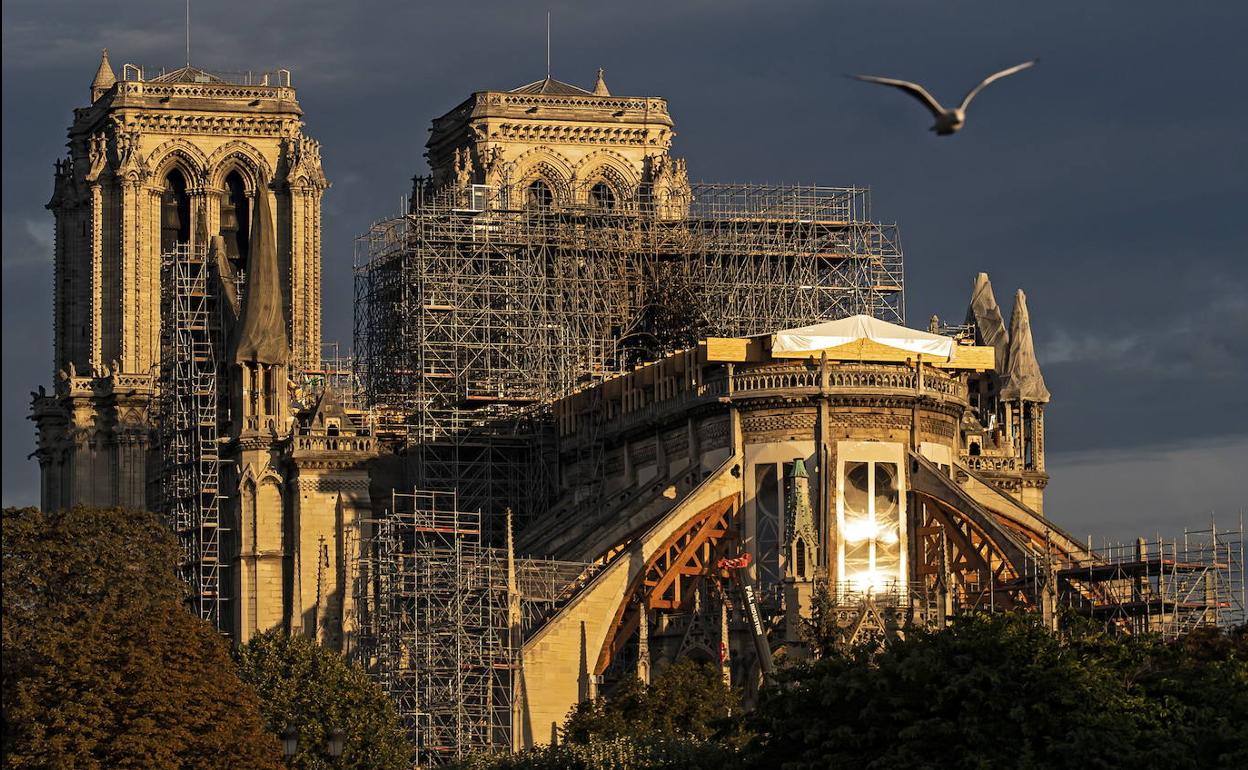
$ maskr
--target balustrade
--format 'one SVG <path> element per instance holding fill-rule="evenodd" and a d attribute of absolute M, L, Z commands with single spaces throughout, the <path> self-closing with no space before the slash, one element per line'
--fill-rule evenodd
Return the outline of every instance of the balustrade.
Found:
<path fill-rule="evenodd" d="M 916 391 L 916 372 L 908 367 L 865 364 L 842 364 L 829 368 L 827 385 L 830 391 L 845 390 L 876 390 L 899 391 L 911 394 Z M 734 394 L 795 389 L 818 390 L 820 386 L 820 368 L 804 363 L 796 363 L 789 365 L 747 369 L 734 373 L 732 380 Z M 964 401 L 966 397 L 960 380 L 929 371 L 923 371 L 923 391 Z"/>

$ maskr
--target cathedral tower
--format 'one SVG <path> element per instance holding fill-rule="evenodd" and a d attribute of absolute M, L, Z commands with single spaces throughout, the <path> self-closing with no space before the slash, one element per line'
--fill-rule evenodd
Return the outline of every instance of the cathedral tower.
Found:
<path fill-rule="evenodd" d="M 470 200 L 474 191 L 502 208 L 587 206 L 611 209 L 633 205 L 639 198 L 662 201 L 679 213 L 680 203 L 688 197 L 688 181 L 684 161 L 667 155 L 675 134 L 665 98 L 610 95 L 600 68 L 592 91 L 547 77 L 509 90 L 476 92 L 454 109 L 433 121 L 426 154 L 432 174 L 429 184 L 432 190 L 453 189 L 462 196 L 464 207 L 484 208 L 486 202 Z"/>
<path fill-rule="evenodd" d="M 250 257 L 249 222 L 261 179 L 273 179 L 281 308 L 289 342 L 289 365 L 296 370 L 320 363 L 320 205 L 327 181 L 321 169 L 318 144 L 302 134 L 301 112 L 287 72 L 226 78 L 189 66 L 152 77 L 127 64 L 118 80 L 105 51 L 90 87 L 91 106 L 77 109 L 68 132 L 68 155 L 56 163 L 53 195 L 47 206 L 55 216 L 54 291 L 54 392 L 36 395 L 31 416 L 37 425 L 42 507 L 54 509 L 78 503 L 150 507 L 154 503 L 148 469 L 155 419 L 152 409 L 160 363 L 161 257 L 199 232 L 220 236 L 232 265 L 245 275 Z"/>

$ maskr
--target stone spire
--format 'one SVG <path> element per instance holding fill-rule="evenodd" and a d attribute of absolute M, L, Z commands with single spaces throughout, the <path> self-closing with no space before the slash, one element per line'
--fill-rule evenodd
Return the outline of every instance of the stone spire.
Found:
<path fill-rule="evenodd" d="M 976 324 L 976 345 L 992 346 L 995 351 L 995 367 L 998 372 L 1004 372 L 1007 365 L 1007 357 L 1009 349 L 1009 339 L 1001 312 L 994 295 L 988 274 L 981 272 L 976 277 L 966 320 L 968 324 L 972 322 Z"/>
<path fill-rule="evenodd" d="M 289 346 L 285 319 L 276 246 L 275 226 L 270 207 L 267 184 L 262 181 L 257 186 L 251 232 L 251 249 L 250 268 L 246 284 L 241 326 L 234 357 L 237 363 L 249 362 L 286 365 L 289 360 Z"/>
<path fill-rule="evenodd" d="M 595 85 L 593 91 L 593 95 L 604 96 L 610 96 L 610 93 L 605 83 L 604 76 L 604 68 L 599 67 L 597 71 L 597 76 Z"/>
<path fill-rule="evenodd" d="M 103 49 L 100 63 L 91 85 L 91 93 L 93 102 L 97 100 L 109 89 L 116 83 L 116 78 L 109 61 L 108 54 L 108 49 Z"/>
<path fill-rule="evenodd" d="M 1012 314 L 1009 341 L 1008 362 L 1000 391 L 1001 399 L 1045 403 L 1050 400 L 1050 394 L 1045 385 L 1035 353 L 1025 294 L 1020 288 L 1017 292 Z"/>

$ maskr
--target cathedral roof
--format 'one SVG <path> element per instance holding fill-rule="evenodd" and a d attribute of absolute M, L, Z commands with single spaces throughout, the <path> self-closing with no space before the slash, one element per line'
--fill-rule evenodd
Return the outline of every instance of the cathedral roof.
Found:
<path fill-rule="evenodd" d="M 250 361 L 267 364 L 287 364 L 289 357 L 289 347 L 284 312 L 276 245 L 276 232 L 267 192 L 267 184 L 257 184 L 251 236 L 251 248 L 241 326 L 234 357 L 236 362 Z"/>
<path fill-rule="evenodd" d="M 150 82 L 171 83 L 226 83 L 227 81 L 218 76 L 201 69 L 189 65 L 152 78 Z"/>
<path fill-rule="evenodd" d="M 591 92 L 577 86 L 560 81 L 547 76 L 545 79 L 537 81 L 511 89 L 509 93 L 528 94 L 559 95 L 573 95 L 584 96 L 593 95 Z"/>
<path fill-rule="evenodd" d="M 1009 348 L 1009 338 L 1001 311 L 995 298 L 988 274 L 980 272 L 976 277 L 967 316 L 967 323 L 974 322 L 976 326 L 976 345 L 993 346 L 995 353 L 995 360 L 999 372 L 1006 365 Z"/>
<path fill-rule="evenodd" d="M 1035 353 L 1025 293 L 1020 288 L 1017 292 L 1011 320 L 1008 362 L 999 395 L 1004 399 L 1046 403 L 1050 400 L 1050 393 L 1045 385 Z"/>
<path fill-rule="evenodd" d="M 331 386 L 326 384 L 320 394 L 312 414 L 313 422 L 319 417 L 323 423 L 325 418 L 337 418 L 345 420 L 351 420 L 343 404 L 341 398 Z"/>

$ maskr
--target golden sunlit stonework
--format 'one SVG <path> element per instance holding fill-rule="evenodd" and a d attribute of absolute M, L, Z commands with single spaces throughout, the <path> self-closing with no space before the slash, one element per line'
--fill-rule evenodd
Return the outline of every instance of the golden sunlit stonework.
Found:
<path fill-rule="evenodd" d="M 986 274 L 975 277 L 964 323 L 905 326 L 902 257 L 895 229 L 874 220 L 865 189 L 691 183 L 684 160 L 669 155 L 675 126 L 664 98 L 611 95 L 601 70 L 591 90 L 547 78 L 506 91 L 479 91 L 433 123 L 427 147 L 430 175 L 416 178 L 407 213 L 378 223 L 361 237 L 356 260 L 354 366 L 321 360 L 321 198 L 328 185 L 286 72 L 228 78 L 190 67 L 151 77 L 128 64 L 117 80 L 105 54 L 55 174 L 55 389 L 34 397 L 44 508 L 84 503 L 159 508 L 181 536 L 194 609 L 238 643 L 268 628 L 306 634 L 359 660 L 382 678 L 425 762 L 547 742 L 575 703 L 686 656 L 712 662 L 752 699 L 776 662 L 808 655 L 802 631 L 818 587 L 829 591 L 844 644 L 946 623 L 958 611 L 1027 608 L 1052 622 L 1061 603 L 1130 630 L 1175 631 L 1214 621 L 1224 593 L 1215 564 L 1165 561 L 1145 548 L 1122 565 L 1093 554 L 1045 516 L 1045 412 L 1051 399 L 1036 358 L 1026 297 L 1018 291 L 1007 323 Z"/>

